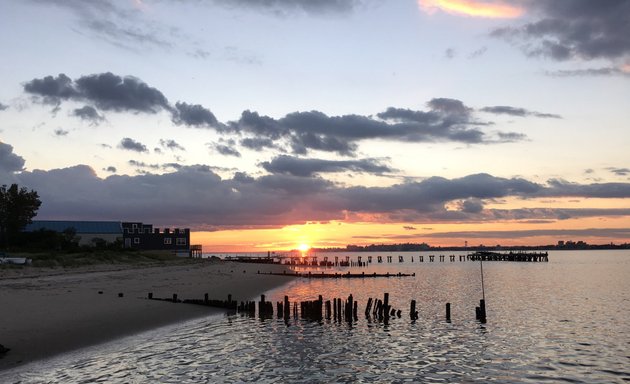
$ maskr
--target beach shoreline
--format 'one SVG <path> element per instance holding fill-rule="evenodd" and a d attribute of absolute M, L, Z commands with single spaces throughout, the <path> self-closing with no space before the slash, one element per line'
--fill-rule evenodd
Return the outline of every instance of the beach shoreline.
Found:
<path fill-rule="evenodd" d="M 140 267 L 136 266 L 112 265 L 70 269 L 26 268 L 22 270 L 0 270 L 0 302 L 2 306 L 0 324 L 0 343 L 11 350 L 0 358 L 0 370 L 7 370 L 24 364 L 81 348 L 102 343 L 163 326 L 202 317 L 223 313 L 222 309 L 145 299 L 150 291 L 156 297 L 170 298 L 175 293 L 179 299 L 202 298 L 206 292 L 211 299 L 225 300 L 230 293 L 235 301 L 249 300 L 264 292 L 282 285 L 289 281 L 290 277 L 282 276 L 264 275 L 263 272 L 281 272 L 286 268 L 278 265 L 245 264 L 230 262 L 205 262 L 175 265 Z"/>

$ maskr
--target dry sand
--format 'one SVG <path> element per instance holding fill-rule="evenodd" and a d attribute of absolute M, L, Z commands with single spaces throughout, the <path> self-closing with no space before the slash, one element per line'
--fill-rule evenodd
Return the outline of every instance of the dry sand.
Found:
<path fill-rule="evenodd" d="M 0 370 L 82 347 L 107 341 L 160 326 L 218 313 L 223 310 L 199 306 L 158 301 L 145 299 L 149 291 L 156 297 L 170 297 L 176 292 L 179 298 L 203 298 L 206 292 L 211 299 L 227 299 L 228 293 L 237 301 L 252 299 L 261 293 L 286 283 L 290 277 L 262 275 L 256 272 L 281 271 L 285 268 L 277 265 L 243 264 L 228 262 L 206 263 L 176 266 L 106 270 L 102 267 L 77 269 L 70 271 L 25 269 L 27 275 L 23 276 L 11 270 L 0 270 L 0 343 L 11 349 L 4 357 L 0 357 Z M 119 292 L 124 294 L 123 298 L 118 297 Z"/>

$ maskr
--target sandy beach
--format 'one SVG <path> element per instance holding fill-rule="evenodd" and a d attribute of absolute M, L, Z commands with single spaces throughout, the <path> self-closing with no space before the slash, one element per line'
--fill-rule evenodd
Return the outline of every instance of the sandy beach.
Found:
<path fill-rule="evenodd" d="M 222 310 L 199 306 L 150 300 L 145 300 L 149 291 L 156 297 L 171 297 L 175 292 L 180 299 L 191 298 L 202 298 L 206 292 L 211 299 L 227 299 L 228 293 L 237 301 L 252 299 L 267 290 L 285 284 L 291 277 L 261 275 L 256 272 L 282 271 L 284 267 L 276 265 L 258 265 L 227 262 L 207 262 L 187 265 L 151 267 L 100 266 L 70 270 L 27 268 L 22 271 L 0 270 L 0 344 L 12 349 L 0 359 L 0 370 L 5 369 L 86 346 L 108 341 L 124 336 L 165 325 L 222 312 Z"/>

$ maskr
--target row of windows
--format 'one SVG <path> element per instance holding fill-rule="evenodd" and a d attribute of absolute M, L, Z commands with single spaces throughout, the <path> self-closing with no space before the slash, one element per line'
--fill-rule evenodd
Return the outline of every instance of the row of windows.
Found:
<path fill-rule="evenodd" d="M 124 229 L 126 233 L 131 234 L 135 233 L 142 234 L 150 234 L 154 232 L 154 229 L 150 227 L 141 228 L 137 228 L 135 227 L 133 228 L 126 228 Z M 178 233 L 182 234 L 186 233 L 186 229 L 182 229 L 176 228 L 173 233 L 177 234 Z"/>
<path fill-rule="evenodd" d="M 186 238 L 176 238 L 176 245 L 186 245 Z M 164 244 L 167 245 L 173 244 L 172 243 L 172 238 L 164 238 Z"/>
<path fill-rule="evenodd" d="M 187 243 L 186 238 L 176 238 L 176 245 L 186 245 Z M 164 244 L 167 245 L 171 245 L 172 243 L 172 238 L 164 238 Z M 140 238 L 136 237 L 133 239 L 133 243 L 136 244 L 140 244 Z"/>

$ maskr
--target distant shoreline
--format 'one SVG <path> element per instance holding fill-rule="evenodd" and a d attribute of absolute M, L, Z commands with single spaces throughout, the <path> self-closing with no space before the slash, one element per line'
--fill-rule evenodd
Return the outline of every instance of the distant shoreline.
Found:
<path fill-rule="evenodd" d="M 587 250 L 609 250 L 630 249 L 630 244 L 604 244 L 598 245 L 584 244 L 566 245 L 562 246 L 554 245 L 518 246 L 455 246 L 437 247 L 420 244 L 413 244 L 408 244 L 375 245 L 363 246 L 355 246 L 349 245 L 344 248 L 313 248 L 308 252 L 404 252 L 459 251 L 469 252 L 482 251 L 564 251 Z"/>

